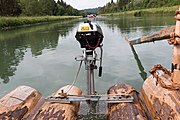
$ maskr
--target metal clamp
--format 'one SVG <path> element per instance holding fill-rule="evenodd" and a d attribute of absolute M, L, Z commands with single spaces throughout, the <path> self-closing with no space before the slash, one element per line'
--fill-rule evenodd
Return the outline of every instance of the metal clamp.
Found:
<path fill-rule="evenodd" d="M 180 70 L 180 64 L 174 64 L 172 63 L 171 69 L 172 67 L 171 71 L 173 72 L 175 70 Z"/>
<path fill-rule="evenodd" d="M 180 36 L 177 34 L 173 32 L 173 33 L 170 34 L 170 40 L 169 38 L 168 42 L 171 46 L 172 44 L 175 45 L 179 45 L 180 43 L 180 41 L 178 41 L 175 39 L 176 37 L 180 38 Z"/>

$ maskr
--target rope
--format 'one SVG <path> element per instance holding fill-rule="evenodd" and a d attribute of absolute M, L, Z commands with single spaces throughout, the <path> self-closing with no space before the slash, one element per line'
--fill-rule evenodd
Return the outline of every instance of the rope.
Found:
<path fill-rule="evenodd" d="M 76 75 L 71 85 L 70 84 L 70 88 L 65 92 L 67 93 L 71 90 L 77 80 L 82 64 L 82 61 L 81 61 Z"/>
<path fill-rule="evenodd" d="M 163 74 L 169 74 L 167 75 L 171 76 L 171 72 L 164 67 L 160 64 L 155 65 L 149 72 L 154 76 L 152 77 L 156 78 L 157 82 L 156 80 L 156 84 L 159 83 L 161 87 L 168 89 L 176 90 L 180 90 L 180 86 L 179 85 L 172 82 L 172 80 L 166 79 L 172 84 L 168 85 L 167 85 L 159 75 L 158 76 L 157 70 L 161 70 L 165 73 Z"/>

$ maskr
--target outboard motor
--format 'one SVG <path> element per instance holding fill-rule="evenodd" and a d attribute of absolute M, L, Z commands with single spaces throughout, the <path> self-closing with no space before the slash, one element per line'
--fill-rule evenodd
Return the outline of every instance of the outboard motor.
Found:
<path fill-rule="evenodd" d="M 90 23 L 92 22 L 88 20 L 83 23 L 79 25 L 77 32 L 75 36 L 77 40 L 77 42 L 78 40 L 81 46 L 81 48 L 86 48 L 88 50 L 93 50 L 97 48 L 98 47 L 100 47 L 101 42 L 102 44 L 103 38 L 103 34 L 101 29 L 100 26 L 94 23 Z"/>
<path fill-rule="evenodd" d="M 95 23 L 93 23 L 89 20 L 86 20 L 86 21 L 80 24 L 77 31 L 75 36 L 76 40 L 80 43 L 80 47 L 83 48 L 85 48 L 85 50 L 83 50 L 83 55 L 75 58 L 76 61 L 84 61 L 85 65 L 85 68 L 87 72 L 87 95 L 95 95 L 96 91 L 95 92 L 94 77 L 94 69 L 97 69 L 96 60 L 100 61 L 99 73 L 99 77 L 103 76 L 102 75 L 102 61 L 103 51 L 102 46 L 103 37 L 104 37 L 101 29 L 100 26 Z M 96 50 L 97 47 L 101 48 L 100 49 L 100 55 L 99 57 L 96 51 Z"/>

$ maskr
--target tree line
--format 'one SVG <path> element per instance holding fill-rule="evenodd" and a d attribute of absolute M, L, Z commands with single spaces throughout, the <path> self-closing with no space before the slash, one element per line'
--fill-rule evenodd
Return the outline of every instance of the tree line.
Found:
<path fill-rule="evenodd" d="M 41 16 L 52 15 L 56 16 L 61 15 L 59 16 L 66 15 L 80 15 L 80 12 L 76 9 L 75 9 L 71 6 L 67 4 L 63 0 L 59 0 L 56 2 L 53 0 L 0 0 L 0 16 L 20 16 L 18 15 L 27 16 Z"/>
<path fill-rule="evenodd" d="M 99 14 L 108 13 L 117 12 L 121 12 L 126 11 L 139 9 L 152 8 L 167 6 L 169 6 L 180 5 L 180 0 L 117 0 L 117 2 L 115 2 L 112 0 L 110 0 L 112 1 L 108 3 L 98 11 Z"/>

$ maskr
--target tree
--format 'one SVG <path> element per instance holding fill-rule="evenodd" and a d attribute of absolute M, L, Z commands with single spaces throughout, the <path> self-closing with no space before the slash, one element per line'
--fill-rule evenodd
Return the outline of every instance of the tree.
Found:
<path fill-rule="evenodd" d="M 67 3 L 62 0 L 58 0 L 56 4 L 55 0 L 0 0 L 0 16 L 17 16 L 21 14 L 21 15 L 26 16 L 38 16 L 55 15 L 79 15 L 80 13 L 76 8 L 75 10 L 72 6 L 65 4 Z"/>
<path fill-rule="evenodd" d="M 39 11 L 40 11 L 39 7 L 38 0 L 20 0 L 22 8 L 22 14 L 24 15 L 31 16 L 35 16 L 39 15 Z"/>
<path fill-rule="evenodd" d="M 12 11 L 13 15 L 14 16 L 19 16 L 22 12 L 21 3 L 20 5 L 20 0 L 16 0 L 14 3 L 13 12 Z"/>
<path fill-rule="evenodd" d="M 115 4 L 113 0 L 110 0 L 112 1 L 108 3 L 99 10 L 98 13 L 102 14 L 103 13 L 109 13 L 123 11 L 136 9 L 147 8 L 152 8 L 156 7 L 169 6 L 178 5 L 180 4 L 180 0 L 117 0 L 117 1 Z"/>
<path fill-rule="evenodd" d="M 40 15 L 54 15 L 55 7 L 55 1 L 53 0 L 39 0 L 39 6 L 41 10 Z"/>
<path fill-rule="evenodd" d="M 21 10 L 20 1 L 18 0 L 0 0 L 0 16 L 17 16 L 21 14 Z"/>
<path fill-rule="evenodd" d="M 60 16 L 64 15 L 65 11 L 64 7 L 58 4 L 57 7 L 58 8 L 57 15 L 61 15 Z"/>
<path fill-rule="evenodd" d="M 68 5 L 62 0 L 58 0 L 57 3 L 57 9 L 58 7 L 57 15 L 80 15 L 80 11 L 78 11 L 78 10 L 73 8 L 72 6 Z"/>

